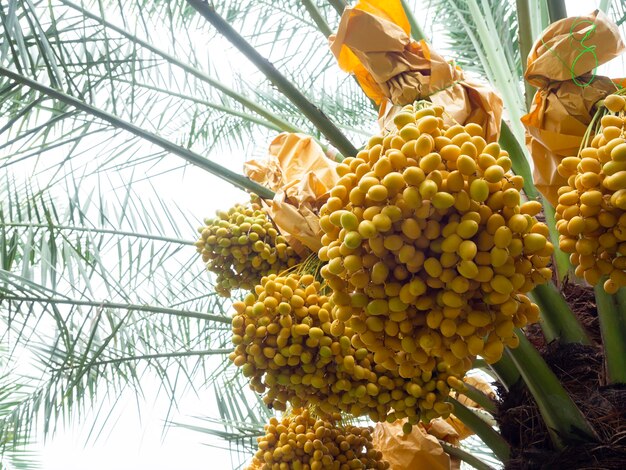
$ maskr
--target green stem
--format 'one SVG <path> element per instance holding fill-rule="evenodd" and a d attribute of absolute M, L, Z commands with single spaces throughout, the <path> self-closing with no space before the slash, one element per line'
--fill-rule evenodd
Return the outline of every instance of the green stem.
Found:
<path fill-rule="evenodd" d="M 550 240 L 554 247 L 554 251 L 553 255 L 556 267 L 557 277 L 561 283 L 569 273 L 572 268 L 568 254 L 562 251 L 559 246 L 559 234 L 556 226 L 555 209 L 546 199 L 542 197 L 543 210 L 548 228 L 549 232 Z"/>
<path fill-rule="evenodd" d="M 340 16 L 342 15 L 344 10 L 347 5 L 345 1 L 346 0 L 329 0 L 329 2 L 334 8 Z"/>
<path fill-rule="evenodd" d="M 535 296 L 531 295 L 531 299 L 539 306 L 541 313 L 539 320 L 539 324 L 543 335 L 547 343 L 550 343 L 558 339 L 559 339 L 558 327 L 556 327 L 553 323 L 549 321 L 548 317 L 543 313 L 546 308 L 540 305 Z"/>
<path fill-rule="evenodd" d="M 192 164 L 215 175 L 241 189 L 254 193 L 263 198 L 271 199 L 275 195 L 272 191 L 251 180 L 220 165 L 188 149 L 173 143 L 155 134 L 145 130 L 131 123 L 55 89 L 49 87 L 3 67 L 0 67 L 0 74 L 5 76 L 23 85 L 27 86 L 64 103 L 105 121 L 117 128 L 125 130 L 137 136 L 162 148 L 167 151 L 180 157 Z"/>
<path fill-rule="evenodd" d="M 549 24 L 549 20 L 547 10 L 547 6 L 545 0 L 528 0 L 531 26 L 531 38 L 538 38 Z"/>
<path fill-rule="evenodd" d="M 421 40 L 426 39 L 426 35 L 420 25 L 417 21 L 412 11 L 407 4 L 406 0 L 401 0 L 401 3 L 410 25 L 411 29 L 411 36 L 417 41 Z"/>
<path fill-rule="evenodd" d="M 204 0 L 186 0 L 190 5 L 203 17 L 210 23 L 243 54 L 261 71 L 272 84 L 296 106 L 306 117 L 328 140 L 340 152 L 345 156 L 353 156 L 357 155 L 357 150 L 335 124 L 315 105 L 304 96 L 299 90 L 250 44 Z"/>
<path fill-rule="evenodd" d="M 465 462 L 477 470 L 494 470 L 494 469 L 473 455 L 467 452 L 461 448 L 448 443 L 440 439 L 439 442 L 444 451 L 450 456 Z"/>
<path fill-rule="evenodd" d="M 482 407 L 483 409 L 492 414 L 495 414 L 497 410 L 497 406 L 495 402 L 488 396 L 483 392 L 469 383 L 464 383 L 465 390 L 461 391 L 456 391 L 460 394 L 464 395 L 472 400 Z"/>
<path fill-rule="evenodd" d="M 145 49 L 161 57 L 169 63 L 178 67 L 220 91 L 238 102 L 245 107 L 253 111 L 281 129 L 286 132 L 303 132 L 303 131 L 278 117 L 275 114 L 232 89 L 215 80 L 202 71 L 198 70 L 164 51 L 157 48 L 145 41 L 117 26 L 106 21 L 101 17 L 68 0 L 59 0 L 65 5 L 81 13 L 81 15 L 96 21 L 105 27 L 125 37 Z"/>
<path fill-rule="evenodd" d="M 616 295 L 607 294 L 604 290 L 603 286 L 603 282 L 599 282 L 594 289 L 603 343 L 608 383 L 626 383 L 626 288 L 621 288 Z"/>
<path fill-rule="evenodd" d="M 510 447 L 503 437 L 481 418 L 465 406 L 452 397 L 448 397 L 446 400 L 454 405 L 454 409 L 453 414 L 459 419 L 479 437 L 494 453 L 502 462 L 506 462 L 510 456 Z"/>
<path fill-rule="evenodd" d="M 552 282 L 536 286 L 532 292 L 533 299 L 540 308 L 542 321 L 545 323 L 544 334 L 548 342 L 558 338 L 561 343 L 579 343 L 589 345 L 591 342 L 584 328 L 579 322 L 566 301 L 563 296 Z"/>
<path fill-rule="evenodd" d="M 212 321 L 227 324 L 231 324 L 231 318 L 220 315 L 209 314 L 202 312 L 182 310 L 156 306 L 118 303 L 102 301 L 85 301 L 70 299 L 46 297 L 20 296 L 14 296 L 0 295 L 0 300 L 8 300 L 18 302 L 34 302 L 46 304 L 54 304 L 78 306 L 83 306 L 114 309 L 132 311 L 139 311 L 153 313 L 160 313 L 174 315 L 180 317 L 195 318 L 208 321 Z"/>
<path fill-rule="evenodd" d="M 502 121 L 499 142 L 502 148 L 508 152 L 512 162 L 512 166 L 514 173 L 524 178 L 524 191 L 529 199 L 533 199 L 538 198 L 539 194 L 534 185 L 529 160 L 523 147 L 522 147 L 510 128 L 505 121 Z"/>
<path fill-rule="evenodd" d="M 535 0 L 539 5 L 538 12 L 539 10 L 539 19 L 541 27 L 539 31 L 537 36 L 541 34 L 551 23 L 549 15 L 548 6 L 546 1 L 542 0 Z"/>
<path fill-rule="evenodd" d="M 601 0 L 598 8 L 606 14 L 608 15 L 611 8 L 612 2 L 612 0 Z"/>
<path fill-rule="evenodd" d="M 84 232 L 96 234 L 108 234 L 123 237 L 129 237 L 160 241 L 181 245 L 196 245 L 193 241 L 186 239 L 179 239 L 154 235 L 148 234 L 142 234 L 134 232 L 129 232 L 110 229 L 95 228 L 76 226 L 71 226 L 48 224 L 22 223 L 8 221 L 6 222 L 0 222 L 0 227 L 11 227 L 32 228 L 36 229 L 43 228 L 53 230 L 77 232 Z"/>
<path fill-rule="evenodd" d="M 508 390 L 521 379 L 520 374 L 512 360 L 505 353 L 498 362 L 490 365 L 491 370 L 495 373 L 502 385 Z"/>
<path fill-rule="evenodd" d="M 478 51 L 482 51 L 479 55 L 484 68 L 488 73 L 492 86 L 500 92 L 509 116 L 513 134 L 523 141 L 524 129 L 520 121 L 525 106 L 523 96 L 519 88 L 517 68 L 509 61 L 498 40 L 494 40 L 493 32 L 497 28 L 491 15 L 482 13 L 489 8 L 487 2 L 483 2 L 483 11 L 479 6 L 477 0 L 466 0 L 465 3 L 475 25 L 474 31 L 469 31 L 467 25 L 465 29 Z"/>
<path fill-rule="evenodd" d="M 547 0 L 550 22 L 553 23 L 557 21 L 562 19 L 567 18 L 567 11 L 566 6 L 564 0 Z"/>
<path fill-rule="evenodd" d="M 102 366 L 100 365 L 118 364 L 126 362 L 131 362 L 145 360 L 168 358 L 199 357 L 214 355 L 225 355 L 229 354 L 234 350 L 231 348 L 225 348 L 223 349 L 204 350 L 192 351 L 187 351 L 168 353 L 160 353 L 129 356 L 105 360 L 95 362 L 90 365 L 93 367 Z M 52 370 L 56 372 L 61 371 L 65 371 L 80 368 L 80 366 L 67 366 Z"/>
<path fill-rule="evenodd" d="M 539 353 L 529 342 L 522 331 L 518 329 L 519 345 L 516 349 L 505 348 L 506 353 L 512 360 L 519 371 L 535 400 L 545 423 L 554 446 L 559 449 L 571 444 L 582 441 L 597 441 L 597 436 L 593 429 L 583 415 Z"/>
<path fill-rule="evenodd" d="M 533 41 L 532 27 L 529 0 L 516 0 L 518 24 L 518 34 L 520 54 L 522 69 L 523 74 L 526 70 L 527 64 L 527 58 L 532 47 Z M 526 81 L 524 81 L 525 87 L 525 98 L 527 111 L 529 110 L 536 90 Z"/>
<path fill-rule="evenodd" d="M 310 0 L 301 0 L 304 6 L 319 30 L 327 37 L 331 35 L 332 31 L 319 10 L 315 4 Z"/>

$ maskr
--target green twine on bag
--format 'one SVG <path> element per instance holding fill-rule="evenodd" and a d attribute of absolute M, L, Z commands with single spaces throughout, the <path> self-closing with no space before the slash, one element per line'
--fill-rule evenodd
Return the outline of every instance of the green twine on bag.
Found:
<path fill-rule="evenodd" d="M 574 37 L 573 31 L 576 25 L 586 23 L 592 26 L 590 30 L 586 33 L 580 41 L 580 44 L 583 48 L 581 52 L 577 55 L 572 64 L 570 70 L 573 82 L 578 86 L 585 87 L 591 84 L 595 78 L 598 65 L 598 59 L 595 51 L 596 45 L 588 46 L 583 43 L 595 32 L 597 27 L 594 22 L 587 20 L 583 20 L 579 22 L 575 21 L 570 29 L 570 43 Z M 576 64 L 585 53 L 591 53 L 593 57 L 595 65 L 591 72 L 591 76 L 589 81 L 585 83 L 578 80 L 574 72 Z"/>
<path fill-rule="evenodd" d="M 582 48 L 571 64 L 567 64 L 554 50 L 548 47 L 542 37 L 542 43 L 565 67 L 570 72 L 571 80 L 578 86 L 583 88 L 589 86 L 594 80 L 596 76 L 596 70 L 599 64 L 596 52 L 596 45 L 586 45 L 585 42 L 592 36 L 598 26 L 592 21 L 587 19 L 577 18 L 573 23 L 569 32 L 569 41 L 572 48 L 574 43 L 578 42 Z M 578 76 L 575 71 L 576 66 L 583 56 L 588 53 L 592 54 L 595 65 L 591 72 L 591 76 L 589 80 L 585 82 L 578 79 Z M 574 29 L 581 24 L 587 24 L 591 26 L 590 30 L 586 32 L 580 40 L 576 39 Z"/>

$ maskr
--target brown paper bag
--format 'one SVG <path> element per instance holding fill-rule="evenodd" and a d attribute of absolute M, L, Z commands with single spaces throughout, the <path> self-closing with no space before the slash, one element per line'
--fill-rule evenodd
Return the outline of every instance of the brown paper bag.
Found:
<path fill-rule="evenodd" d="M 458 432 L 448 421 L 441 418 L 437 418 L 426 425 L 425 428 L 428 434 L 434 436 L 438 439 L 446 442 L 457 447 L 460 446 L 460 436 Z M 450 458 L 450 470 L 460 470 L 461 466 L 461 461 L 458 459 L 453 457 L 448 454 Z"/>
<path fill-rule="evenodd" d="M 587 74 L 600 65 L 620 55 L 624 49 L 624 44 L 620 36 L 618 27 L 601 11 L 597 10 L 588 15 L 566 18 L 551 24 L 534 44 L 527 59 L 527 69 L 524 77 L 529 83 L 537 88 L 543 88 L 553 81 L 559 81 L 572 80 Z M 573 80 L 582 86 L 592 80 L 589 76 L 586 80 Z"/>
<path fill-rule="evenodd" d="M 527 132 L 527 143 L 534 162 L 533 180 L 538 190 L 554 205 L 558 203 L 557 189 L 566 184 L 566 179 L 560 176 L 556 170 L 562 158 L 577 154 L 583 137 L 595 111 L 595 104 L 624 84 L 623 80 L 614 81 L 606 77 L 589 74 L 595 67 L 612 59 L 625 49 L 616 25 L 600 12 L 596 11 L 590 15 L 569 18 L 556 22 L 546 29 L 533 47 L 528 58 L 528 66 L 525 77 L 533 85 L 540 88 L 536 93 L 529 113 L 521 118 Z M 584 51 L 584 46 L 594 48 L 594 53 Z M 571 74 L 577 74 L 573 79 Z"/>
<path fill-rule="evenodd" d="M 318 210 L 328 197 L 329 192 L 336 183 L 339 178 L 335 170 L 336 163 L 326 158 L 322 149 L 309 135 L 292 133 L 281 133 L 271 142 L 267 158 L 249 161 L 244 164 L 244 173 L 251 179 L 273 190 L 276 194 L 273 200 L 265 200 L 264 204 L 271 218 L 288 242 L 299 255 L 305 255 L 309 250 L 316 251 L 321 247 L 321 237 L 322 233 L 319 223 Z"/>
<path fill-rule="evenodd" d="M 558 203 L 558 188 L 567 184 L 567 180 L 557 173 L 557 168 L 563 157 L 577 155 L 586 130 L 592 119 L 595 104 L 616 89 L 614 82 L 606 77 L 596 77 L 589 86 L 582 88 L 570 81 L 552 83 L 548 88 L 537 90 L 529 113 L 523 116 L 521 120 L 527 130 L 527 144 L 534 161 L 533 179 L 537 188 L 554 206 Z M 583 75 L 582 80 L 587 79 Z"/>
<path fill-rule="evenodd" d="M 379 120 L 382 124 L 394 114 L 395 108 L 422 99 L 429 99 L 435 104 L 445 106 L 449 124 L 466 124 L 472 122 L 480 124 L 485 130 L 485 138 L 490 141 L 498 140 L 502 110 L 502 101 L 490 87 L 473 80 L 466 79 L 461 69 L 447 62 L 442 56 L 431 50 L 425 41 L 416 42 L 410 38 L 410 27 L 399 0 L 362 0 L 353 7 L 345 9 L 336 35 L 330 36 L 330 47 L 342 69 L 355 75 L 365 93 L 381 107 Z"/>
<path fill-rule="evenodd" d="M 383 458 L 390 463 L 390 470 L 422 469 L 435 470 L 449 470 L 451 466 L 450 457 L 443 450 L 436 437 L 427 433 L 424 427 L 420 424 L 413 426 L 411 434 L 405 435 L 402 430 L 403 420 L 399 420 L 391 424 L 386 422 L 376 424 L 372 435 L 374 447 L 383 453 Z"/>

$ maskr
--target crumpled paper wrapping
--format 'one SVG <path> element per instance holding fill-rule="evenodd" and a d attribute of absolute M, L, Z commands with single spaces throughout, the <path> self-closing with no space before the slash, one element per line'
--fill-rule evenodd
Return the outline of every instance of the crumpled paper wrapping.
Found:
<path fill-rule="evenodd" d="M 554 81 L 564 81 L 587 74 L 599 65 L 603 64 L 620 55 L 624 49 L 624 44 L 621 39 L 618 26 L 598 9 L 588 15 L 566 18 L 553 23 L 544 30 L 541 36 L 534 44 L 527 59 L 527 69 L 524 77 L 529 83 L 537 88 L 542 88 Z M 589 82 L 580 79 L 580 83 Z"/>
<path fill-rule="evenodd" d="M 434 104 L 443 106 L 446 110 L 448 124 L 466 124 L 472 122 L 480 124 L 485 131 L 485 140 L 494 141 L 499 137 L 502 109 L 502 100 L 488 85 L 466 78 L 459 67 L 447 62 L 444 58 L 432 50 L 424 40 L 417 42 L 410 37 L 410 26 L 399 0 L 361 0 L 353 7 L 344 10 L 337 33 L 329 38 L 331 50 L 337 59 L 340 67 L 345 71 L 355 75 L 365 93 L 381 107 L 380 116 L 381 127 L 388 121 L 399 107 L 420 99 L 430 99 Z"/>
<path fill-rule="evenodd" d="M 557 168 L 562 158 L 577 154 L 587 128 L 593 116 L 595 103 L 618 89 L 615 83 L 622 85 L 626 84 L 624 80 L 613 81 L 609 78 L 590 74 L 595 67 L 607 62 L 623 52 L 624 48 L 617 26 L 598 10 L 589 15 L 564 19 L 554 23 L 546 29 L 534 45 L 529 55 L 525 77 L 530 84 L 539 88 L 534 97 L 530 111 L 521 120 L 527 131 L 527 143 L 534 162 L 533 180 L 538 190 L 555 206 L 558 201 L 557 189 L 566 184 L 566 179 L 558 174 Z M 595 53 L 583 52 L 584 46 L 595 47 Z"/>
<path fill-rule="evenodd" d="M 309 250 L 316 252 L 321 246 L 322 231 L 319 225 L 318 210 L 327 199 L 330 191 L 335 185 L 339 178 L 335 170 L 337 164 L 325 157 L 323 150 L 310 136 L 297 133 L 281 133 L 271 142 L 267 158 L 247 161 L 244 165 L 244 173 L 251 179 L 273 190 L 276 194 L 273 199 L 263 201 L 269 215 L 281 233 L 296 252 L 304 256 Z"/>
<path fill-rule="evenodd" d="M 403 420 L 399 420 L 393 423 L 377 423 L 372 436 L 374 447 L 383 453 L 383 458 L 390 463 L 390 470 L 422 469 L 435 470 L 447 470 L 460 467 L 451 467 L 451 459 L 445 452 L 434 435 L 430 435 L 421 424 L 414 426 L 410 434 L 406 435 L 402 431 Z M 454 434 L 454 429 L 448 429 L 448 433 Z"/>

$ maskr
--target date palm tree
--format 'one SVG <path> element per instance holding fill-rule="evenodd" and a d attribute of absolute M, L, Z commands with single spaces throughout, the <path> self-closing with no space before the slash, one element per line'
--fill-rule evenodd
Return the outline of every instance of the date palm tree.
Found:
<path fill-rule="evenodd" d="M 229 303 L 217 296 L 194 250 L 195 228 L 206 214 L 192 213 L 180 205 L 183 195 L 167 193 L 171 176 L 190 175 L 185 190 L 213 209 L 219 206 L 214 188 L 226 188 L 224 181 L 238 189 L 271 198 L 271 192 L 240 175 L 243 160 L 263 153 L 267 141 L 278 132 L 304 132 L 316 138 L 325 149 L 350 156 L 374 131 L 377 112 L 355 82 L 340 71 L 327 46 L 327 37 L 337 28 L 344 0 L 270 0 L 207 2 L 197 0 L 116 2 L 105 0 L 7 0 L 0 5 L 0 166 L 0 313 L 3 355 L 0 396 L 0 451 L 9 466 L 29 466 L 34 460 L 22 451 L 38 421 L 46 433 L 107 397 L 116 397 L 127 388 L 142 394 L 142 377 L 157 376 L 173 403 L 182 386 L 215 388 L 220 416 L 210 416 L 208 430 L 230 442 L 238 465 L 245 461 L 268 414 L 225 358 L 230 351 Z M 463 67 L 488 79 L 503 96 L 509 123 L 501 137 L 527 180 L 530 174 L 519 117 L 525 113 L 532 91 L 522 87 L 523 61 L 534 37 L 563 12 L 562 1 L 431 0 L 403 2 L 407 11 L 427 11 L 426 18 L 411 17 L 413 35 L 433 40 L 436 46 Z M 626 12 L 620 2 L 602 1 L 600 6 L 624 26 Z M 494 430 L 480 435 L 504 459 L 506 445 Z M 559 296 L 555 289 L 543 295 L 548 300 Z M 566 258 L 556 260 L 566 270 Z"/>

